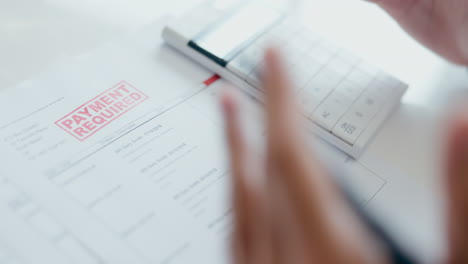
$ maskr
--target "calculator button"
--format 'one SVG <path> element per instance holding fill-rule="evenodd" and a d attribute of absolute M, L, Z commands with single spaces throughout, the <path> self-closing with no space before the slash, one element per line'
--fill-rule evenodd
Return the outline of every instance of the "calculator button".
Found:
<path fill-rule="evenodd" d="M 361 94 L 364 89 L 362 86 L 355 83 L 351 81 L 345 79 L 337 86 L 336 91 L 337 91 L 349 98 L 349 101 L 355 101 Z"/>
<path fill-rule="evenodd" d="M 331 102 L 345 106 L 347 110 L 353 103 L 354 99 L 355 98 L 350 98 L 348 95 L 337 89 L 336 89 L 329 95 L 325 101 L 326 102 Z"/>
<path fill-rule="evenodd" d="M 326 69 L 322 69 L 305 85 L 303 90 L 309 94 L 314 97 L 317 102 L 320 103 L 334 90 L 339 83 L 341 81 L 337 75 L 330 71 Z"/>
<path fill-rule="evenodd" d="M 341 60 L 352 65 L 355 65 L 361 62 L 361 58 L 350 52 L 346 50 L 340 50 L 340 51 L 337 55 Z"/>
<path fill-rule="evenodd" d="M 313 114 L 313 119 L 318 125 L 327 130 L 331 132 L 333 128 L 338 121 L 349 108 L 352 102 L 348 100 L 345 95 L 339 92 L 333 92 L 315 111 Z"/>
<path fill-rule="evenodd" d="M 302 109 L 305 115 L 310 119 L 312 119 L 313 114 L 318 105 L 321 103 L 321 100 L 318 100 L 317 97 L 312 95 L 306 91 L 304 91 L 300 94 L 299 101 Z"/>
<path fill-rule="evenodd" d="M 316 81 L 317 80 L 313 80 L 307 84 L 306 88 L 302 90 L 301 96 L 307 97 L 309 96 L 314 99 L 312 100 L 305 98 L 304 102 L 309 101 L 313 101 L 315 106 L 323 102 L 323 101 L 329 94 L 331 90 L 331 89 L 326 86 L 326 84 L 324 85 L 318 85 Z"/>
<path fill-rule="evenodd" d="M 301 89 L 304 87 L 311 77 L 307 72 L 306 70 L 298 68 L 291 72 L 290 77 L 292 81 L 293 85 L 296 89 Z"/>
<path fill-rule="evenodd" d="M 363 122 L 367 122 L 371 120 L 380 109 L 381 107 L 381 101 L 371 96 L 366 95 L 362 97 L 361 97 L 350 110 L 350 115 L 355 116 L 355 117 L 363 120 Z"/>
<path fill-rule="evenodd" d="M 378 73 L 376 78 L 377 80 L 382 82 L 386 84 L 387 86 L 392 87 L 396 86 L 398 82 L 398 80 L 391 76 L 391 75 L 383 73 L 384 72 L 380 72 Z"/>
<path fill-rule="evenodd" d="M 334 71 L 339 74 L 344 76 L 348 74 L 353 69 L 353 65 L 350 64 L 341 60 L 340 58 L 336 57 L 335 57 L 328 63 L 327 68 L 328 68 Z"/>
<path fill-rule="evenodd" d="M 394 90 L 388 83 L 381 80 L 375 79 L 369 86 L 366 93 L 381 101 L 385 100 L 387 98 L 391 97 Z"/>
<path fill-rule="evenodd" d="M 289 23 L 285 21 L 272 29 L 268 34 L 269 35 L 274 38 L 281 39 L 285 41 L 295 37 L 301 29 L 301 27 L 296 24 L 293 23 Z"/>
<path fill-rule="evenodd" d="M 341 116 L 345 113 L 346 109 L 347 108 L 342 105 L 340 105 L 332 103 L 324 103 L 318 107 L 314 112 L 312 116 L 312 119 L 314 123 L 315 123 L 324 129 L 330 132 L 332 131 L 332 129 L 338 121 Z"/>
<path fill-rule="evenodd" d="M 367 125 L 371 120 L 378 112 L 382 107 L 383 101 L 371 94 L 365 93 L 352 105 L 347 114 L 348 118 L 352 118 L 354 120 L 359 120 L 359 122 Z"/>
<path fill-rule="evenodd" d="M 310 89 L 306 89 L 302 90 L 301 95 L 300 93 L 301 98 L 302 96 L 307 97 L 311 97 L 313 100 L 306 98 L 302 101 L 304 101 L 304 103 L 309 101 L 313 102 L 314 106 L 314 110 L 320 103 L 322 103 L 329 93 L 329 91 L 322 87 L 315 87 L 317 88 Z"/>
<path fill-rule="evenodd" d="M 322 64 L 326 64 L 333 58 L 334 54 L 330 51 L 322 47 L 318 47 L 311 53 L 309 53 L 313 58 L 316 61 Z"/>
<path fill-rule="evenodd" d="M 304 36 L 304 38 L 306 42 L 310 46 L 315 46 L 321 43 L 322 43 L 323 39 L 317 34 L 315 34 L 310 31 L 309 32 L 309 33 Z"/>
<path fill-rule="evenodd" d="M 323 68 L 323 65 L 316 61 L 310 56 L 307 56 L 307 63 L 305 64 L 306 70 L 307 71 L 309 75 L 314 76 L 320 72 Z"/>
<path fill-rule="evenodd" d="M 354 69 L 347 77 L 347 79 L 356 83 L 357 84 L 363 86 L 361 87 L 366 87 L 371 83 L 374 78 L 374 77 L 358 69 Z"/>
<path fill-rule="evenodd" d="M 322 42 L 321 45 L 331 52 L 333 54 L 335 54 L 339 52 L 340 50 L 340 48 L 331 42 L 326 40 Z"/>
<path fill-rule="evenodd" d="M 313 80 L 315 83 L 316 81 L 318 85 L 322 85 L 327 87 L 330 89 L 334 89 L 344 78 L 345 77 L 341 76 L 335 72 L 327 68 L 322 68 L 316 75 Z"/>
<path fill-rule="evenodd" d="M 363 72 L 371 76 L 375 76 L 379 73 L 379 69 L 378 68 L 367 63 L 362 62 L 357 65 L 357 69 L 358 69 Z"/>
<path fill-rule="evenodd" d="M 310 47 L 310 43 L 309 42 L 305 40 L 305 36 L 298 36 L 292 44 L 296 51 L 296 53 L 302 54 L 300 55 L 306 54 L 307 51 Z"/>
<path fill-rule="evenodd" d="M 362 120 L 352 118 L 352 117 L 347 115 L 339 121 L 334 128 L 332 132 L 335 135 L 339 138 L 351 145 L 353 145 L 359 136 L 364 130 L 366 126 L 367 125 L 360 121 Z"/>
<path fill-rule="evenodd" d="M 320 70 L 321 66 L 315 63 L 310 63 L 310 61 L 304 60 L 299 64 L 295 65 L 290 72 L 291 79 L 292 79 L 294 84 L 297 89 L 302 89 L 317 73 Z"/>

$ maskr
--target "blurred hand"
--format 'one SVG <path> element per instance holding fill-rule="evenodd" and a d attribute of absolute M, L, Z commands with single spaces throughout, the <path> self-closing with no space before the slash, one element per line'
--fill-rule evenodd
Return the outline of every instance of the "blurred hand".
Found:
<path fill-rule="evenodd" d="M 398 21 L 401 26 L 411 35 L 429 48 L 456 63 L 468 65 L 468 0 L 368 0 L 379 5 Z"/>
<path fill-rule="evenodd" d="M 450 132 L 448 139 L 446 161 L 447 182 L 448 206 L 448 216 L 449 222 L 448 231 L 449 250 L 448 248 L 449 258 L 448 263 L 453 264 L 464 263 L 468 263 L 468 112 L 460 112 L 456 118 L 451 121 Z"/>
<path fill-rule="evenodd" d="M 266 159 L 255 163 L 255 157 L 243 137 L 238 114 L 238 106 L 232 94 L 226 93 L 221 100 L 227 125 L 227 136 L 230 149 L 233 183 L 234 235 L 234 258 L 236 264 L 265 264 L 276 263 L 280 264 L 313 263 L 383 263 L 382 253 L 371 236 L 361 224 L 331 180 L 309 150 L 302 134 L 303 130 L 293 92 L 284 70 L 282 62 L 276 51 L 270 49 L 266 55 L 266 69 L 264 81 L 266 96 L 267 125 L 268 133 Z"/>
<path fill-rule="evenodd" d="M 258 160 L 244 139 L 240 125 L 236 99 L 229 91 L 222 96 L 222 105 L 226 122 L 226 130 L 229 147 L 232 172 L 234 221 L 233 244 L 233 258 L 235 264 L 290 264 L 327 263 L 390 263 L 386 258 L 385 249 L 380 248 L 374 237 L 359 220 L 324 169 L 307 147 L 293 91 L 283 68 L 283 64 L 277 51 L 269 50 L 265 57 L 266 63 L 264 77 L 267 123 L 267 146 L 265 160 Z M 468 263 L 468 198 L 466 194 L 468 190 L 468 118 L 463 116 L 453 121 L 447 157 L 447 166 L 450 208 L 450 226 L 449 231 L 450 255 L 446 263 Z"/>

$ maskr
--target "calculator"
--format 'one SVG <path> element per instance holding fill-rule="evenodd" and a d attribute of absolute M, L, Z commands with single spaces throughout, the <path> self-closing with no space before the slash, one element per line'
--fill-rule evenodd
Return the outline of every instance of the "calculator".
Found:
<path fill-rule="evenodd" d="M 287 67 L 303 110 L 304 117 L 308 120 L 307 127 L 321 138 L 353 157 L 358 158 L 386 120 L 400 103 L 401 98 L 408 88 L 406 84 L 382 70 L 364 61 L 358 56 L 315 33 L 278 10 L 271 8 L 263 2 L 251 2 L 225 10 L 218 9 L 213 5 L 207 4 L 200 6 L 169 23 L 163 30 L 163 38 L 170 45 L 192 59 L 223 77 L 259 100 L 263 100 L 263 90 L 259 75 L 263 66 L 263 55 L 266 47 L 273 44 L 281 48 L 287 60 Z"/>

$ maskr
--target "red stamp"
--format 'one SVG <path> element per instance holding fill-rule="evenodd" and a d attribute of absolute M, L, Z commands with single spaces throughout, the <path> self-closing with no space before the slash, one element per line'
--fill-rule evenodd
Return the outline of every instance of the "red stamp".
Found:
<path fill-rule="evenodd" d="M 86 139 L 137 105 L 149 98 L 147 96 L 125 81 L 121 81 L 116 85 L 100 94 L 86 103 L 77 108 L 67 115 L 55 122 L 55 124 L 79 140 L 82 141 Z"/>

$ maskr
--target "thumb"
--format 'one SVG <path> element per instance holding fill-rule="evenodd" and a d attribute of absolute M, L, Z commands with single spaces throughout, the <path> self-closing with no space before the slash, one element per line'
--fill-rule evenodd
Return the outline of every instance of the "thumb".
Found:
<path fill-rule="evenodd" d="M 411 21 L 416 21 L 421 20 L 427 17 L 427 10 L 421 7 L 427 6 L 420 0 L 367 0 L 370 2 L 374 3 L 378 5 L 388 13 L 400 23 L 406 24 L 405 20 L 409 17 Z"/>
<path fill-rule="evenodd" d="M 387 10 L 407 10 L 407 9 L 412 7 L 420 1 L 421 0 L 369 0 L 367 1 L 375 3 Z"/>
<path fill-rule="evenodd" d="M 449 263 L 468 263 L 468 183 L 468 115 L 464 114 L 460 114 L 452 122 L 448 140 L 448 153 L 446 162 L 447 178 L 447 186 L 449 218 L 448 234 L 449 236 Z"/>

